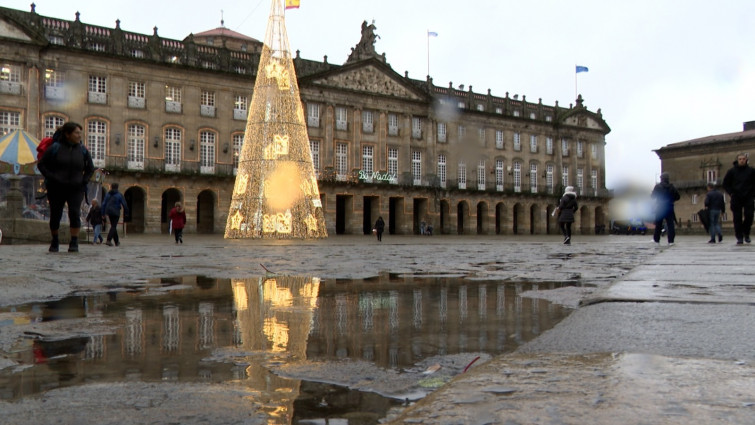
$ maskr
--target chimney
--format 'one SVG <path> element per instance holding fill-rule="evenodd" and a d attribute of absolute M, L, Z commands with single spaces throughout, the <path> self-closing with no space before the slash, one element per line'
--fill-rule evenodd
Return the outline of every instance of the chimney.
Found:
<path fill-rule="evenodd" d="M 748 122 L 744 122 L 743 125 L 743 131 L 754 130 L 755 130 L 755 121 L 750 121 Z"/>

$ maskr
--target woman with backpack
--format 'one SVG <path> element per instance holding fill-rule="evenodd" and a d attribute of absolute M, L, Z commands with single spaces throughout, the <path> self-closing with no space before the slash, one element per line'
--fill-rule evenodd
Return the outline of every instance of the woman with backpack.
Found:
<path fill-rule="evenodd" d="M 111 190 L 106 195 L 103 201 L 103 220 L 106 215 L 109 218 L 110 226 L 105 245 L 112 246 L 114 241 L 116 247 L 120 245 L 117 229 L 117 225 L 120 218 L 121 208 L 123 206 L 124 214 L 128 214 L 128 208 L 123 196 L 119 191 L 119 183 L 111 183 Z"/>
<path fill-rule="evenodd" d="M 50 228 L 52 239 L 48 252 L 59 252 L 59 229 L 64 207 L 67 203 L 71 238 L 70 237 L 68 252 L 79 252 L 78 239 L 81 226 L 80 210 L 87 184 L 94 172 L 94 166 L 90 153 L 81 142 L 83 129 L 81 125 L 71 122 L 67 122 L 53 135 L 53 142 L 43 155 L 38 164 L 38 168 L 44 177 L 50 209 Z"/>

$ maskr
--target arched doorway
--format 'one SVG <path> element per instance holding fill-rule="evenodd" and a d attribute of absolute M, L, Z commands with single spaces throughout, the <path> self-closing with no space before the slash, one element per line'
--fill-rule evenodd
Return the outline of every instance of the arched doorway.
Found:
<path fill-rule="evenodd" d="M 162 194 L 160 221 L 161 227 L 161 233 L 169 233 L 169 220 L 168 215 L 171 209 L 175 206 L 175 202 L 182 201 L 182 193 L 178 189 L 170 188 L 165 191 Z"/>
<path fill-rule="evenodd" d="M 524 220 L 524 206 L 517 202 L 513 207 L 512 212 L 513 216 L 512 225 L 512 230 L 514 234 L 521 234 L 520 229 L 521 224 Z"/>
<path fill-rule="evenodd" d="M 144 233 L 146 226 L 146 216 L 145 212 L 146 206 L 146 191 L 142 188 L 137 186 L 133 186 L 124 191 L 124 197 L 129 210 L 129 216 L 124 216 L 124 220 L 126 223 L 126 233 Z"/>
<path fill-rule="evenodd" d="M 450 225 L 449 221 L 450 207 L 448 200 L 440 200 L 440 226 L 439 233 L 444 234 L 450 234 Z"/>
<path fill-rule="evenodd" d="M 543 231 L 540 226 L 541 224 L 541 216 L 539 208 L 540 208 L 538 204 L 534 204 L 530 206 L 529 216 L 530 220 L 529 233 L 532 234 L 539 234 Z"/>
<path fill-rule="evenodd" d="M 477 235 L 484 234 L 488 234 L 488 206 L 486 202 L 479 202 L 477 205 Z"/>
<path fill-rule="evenodd" d="M 604 210 L 602 206 L 598 206 L 595 210 L 595 234 L 604 234 L 606 231 L 605 215 Z"/>
<path fill-rule="evenodd" d="M 506 212 L 505 205 L 502 201 L 496 204 L 495 211 L 495 230 L 496 234 L 505 234 L 505 228 Z"/>
<path fill-rule="evenodd" d="M 389 207 L 388 232 L 390 234 L 404 234 L 404 197 L 389 197 Z"/>
<path fill-rule="evenodd" d="M 560 231 L 558 224 L 558 217 L 552 215 L 555 210 L 556 206 L 554 205 L 548 205 L 546 208 L 546 234 L 558 234 Z"/>
<path fill-rule="evenodd" d="M 199 193 L 197 200 L 196 214 L 197 222 L 197 233 L 214 233 L 214 225 L 216 198 L 216 194 L 212 191 L 206 189 Z"/>
<path fill-rule="evenodd" d="M 457 205 L 457 234 L 465 234 L 465 229 L 464 227 L 467 220 L 466 219 L 469 214 L 469 207 L 466 201 L 460 201 Z"/>
<path fill-rule="evenodd" d="M 590 234 L 592 230 L 592 224 L 591 226 L 592 221 L 590 215 L 591 212 L 589 206 L 584 205 L 579 210 L 580 214 L 578 219 L 580 223 L 575 223 L 576 227 L 579 229 L 581 234 Z"/>
<path fill-rule="evenodd" d="M 422 223 L 425 223 L 425 228 L 428 223 L 427 213 L 428 213 L 428 198 L 413 198 L 413 228 L 412 232 L 415 234 L 422 234 Z"/>

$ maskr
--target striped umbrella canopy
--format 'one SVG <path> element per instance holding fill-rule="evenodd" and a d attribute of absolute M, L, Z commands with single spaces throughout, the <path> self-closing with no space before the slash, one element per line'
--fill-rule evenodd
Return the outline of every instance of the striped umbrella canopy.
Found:
<path fill-rule="evenodd" d="M 0 161 L 16 165 L 20 165 L 29 164 L 35 162 L 37 153 L 36 149 L 40 142 L 33 136 L 24 130 L 18 129 L 4 135 L 0 138 Z"/>

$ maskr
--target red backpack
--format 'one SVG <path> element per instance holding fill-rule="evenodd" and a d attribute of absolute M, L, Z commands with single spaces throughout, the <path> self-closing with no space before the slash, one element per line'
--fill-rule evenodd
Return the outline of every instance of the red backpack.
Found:
<path fill-rule="evenodd" d="M 40 142 L 36 149 L 37 151 L 37 161 L 40 161 L 46 151 L 53 142 L 53 138 L 51 137 L 44 137 Z"/>

